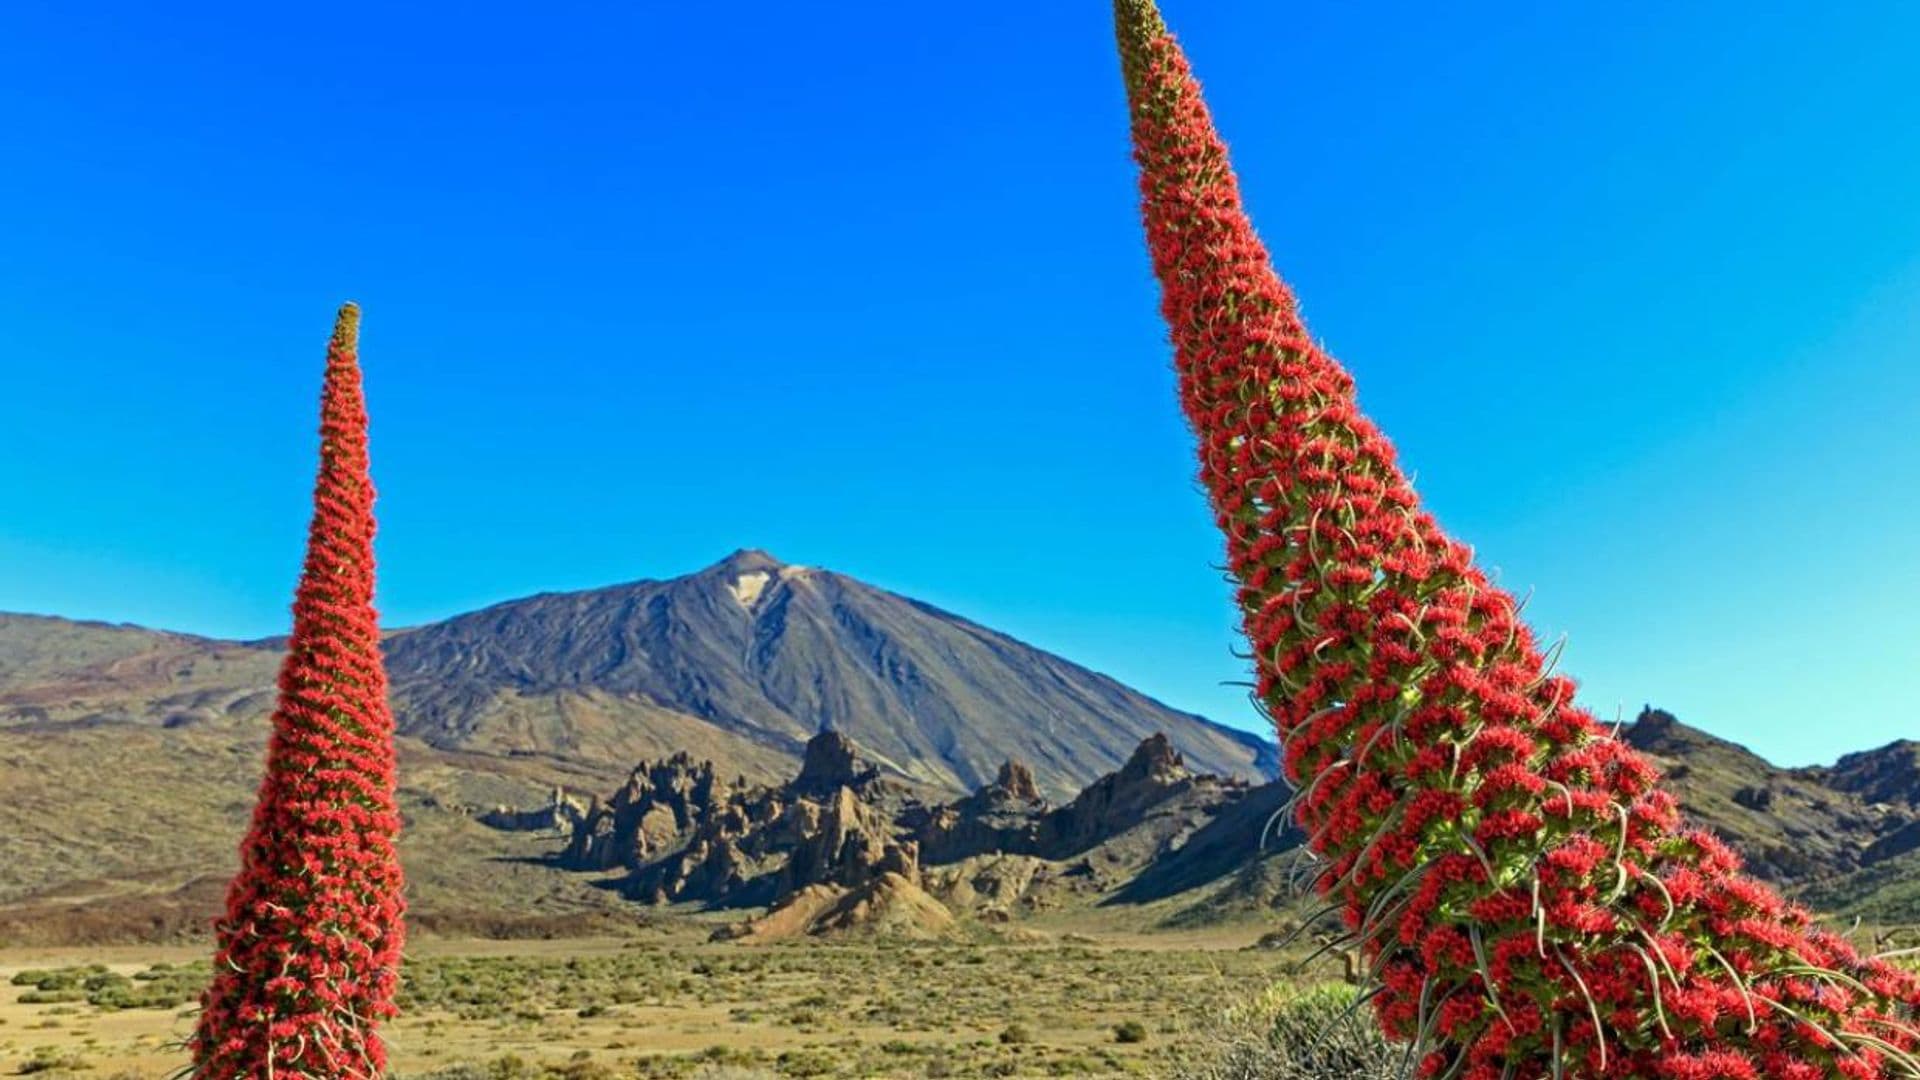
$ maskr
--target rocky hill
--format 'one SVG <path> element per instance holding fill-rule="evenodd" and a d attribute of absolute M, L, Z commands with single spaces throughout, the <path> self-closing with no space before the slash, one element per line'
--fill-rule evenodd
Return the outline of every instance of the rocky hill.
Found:
<path fill-rule="evenodd" d="M 1669 713 L 1650 708 L 1623 731 L 1625 738 L 1660 761 L 1687 814 L 1715 831 L 1742 852 L 1753 872 L 1778 884 L 1814 908 L 1890 923 L 1920 923 L 1920 743 L 1902 740 L 1877 749 L 1844 755 L 1834 766 L 1778 768 L 1736 744 L 1682 724 Z"/>

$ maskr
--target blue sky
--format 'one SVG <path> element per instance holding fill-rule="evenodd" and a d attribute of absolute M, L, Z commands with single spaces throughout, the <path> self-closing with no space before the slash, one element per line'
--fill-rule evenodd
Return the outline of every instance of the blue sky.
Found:
<path fill-rule="evenodd" d="M 360 300 L 382 522 L 382 606 L 393 625 L 430 619 L 515 595 L 685 573 L 744 545 L 847 572 L 957 610 L 1232 724 L 1257 724 L 1242 698 L 1218 540 L 1196 490 L 1136 215 L 1106 4 L 838 5 L 329 4 L 322 19 L 272 5 L 25 2 L 0 8 L 0 313 L 0 608 L 123 620 L 219 635 L 264 635 L 283 627 L 306 517 L 319 358 L 335 303 Z M 1318 332 L 1347 364 L 1442 520 L 1523 592 L 1544 635 L 1571 634 L 1566 664 L 1603 715 L 1649 702 L 1796 764 L 1917 733 L 1912 674 L 1920 667 L 1920 199 L 1919 7 L 1898 2 L 1519 5 L 1166 0 L 1231 141 L 1255 217 Z"/>

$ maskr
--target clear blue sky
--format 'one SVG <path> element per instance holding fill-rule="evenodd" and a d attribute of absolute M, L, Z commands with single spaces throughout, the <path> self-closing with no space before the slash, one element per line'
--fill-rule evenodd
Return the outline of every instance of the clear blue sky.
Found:
<path fill-rule="evenodd" d="M 686 573 L 744 545 L 847 572 L 962 612 L 1227 722 L 1248 726 L 1216 536 L 1196 490 L 1140 235 L 1106 3 L 377 4 L 348 0 L 305 18 L 286 5 L 13 2 L 0 7 L 0 608 L 114 619 L 220 635 L 264 635 L 283 627 L 305 523 L 320 354 L 335 303 L 359 299 L 382 505 L 383 608 L 396 626 L 523 594 Z M 1207 83 L 1264 236 L 1444 521 L 1521 591 L 1602 714 L 1652 701 L 1791 763 L 1920 734 L 1920 197 L 1920 6 L 1888 0 L 1527 5 L 1164 0 Z"/>

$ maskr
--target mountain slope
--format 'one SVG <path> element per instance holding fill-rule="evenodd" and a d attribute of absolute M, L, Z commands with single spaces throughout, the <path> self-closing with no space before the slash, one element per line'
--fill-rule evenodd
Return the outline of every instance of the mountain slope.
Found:
<path fill-rule="evenodd" d="M 1198 769 L 1248 778 L 1270 774 L 1275 762 L 1267 741 L 1173 710 L 1105 677 L 956 616 L 832 572 L 785 565 L 762 553 L 744 550 L 705 570 L 683 578 L 518 600 L 394 636 L 388 651 L 402 730 L 436 746 L 531 752 L 623 764 L 658 753 L 630 753 L 621 737 L 668 714 L 699 719 L 717 729 L 715 736 L 796 756 L 808 738 L 825 729 L 847 734 L 893 774 L 931 788 L 961 794 L 983 785 L 1009 756 L 1029 762 L 1043 791 L 1062 798 L 1123 762 L 1133 745 L 1163 731 Z"/>
<path fill-rule="evenodd" d="M 1840 897 L 1849 911 L 1875 904 L 1875 894 L 1906 876 L 1889 862 L 1920 846 L 1920 774 L 1915 771 L 1914 743 L 1900 743 L 1844 756 L 1836 766 L 1792 769 L 1777 767 L 1736 744 L 1682 724 L 1670 714 L 1650 708 L 1622 732 L 1624 739 L 1662 764 L 1668 787 L 1678 795 L 1684 813 L 1740 850 L 1754 874 L 1785 886 L 1812 889 L 1810 895 Z"/>
<path fill-rule="evenodd" d="M 636 918 L 616 892 L 542 864 L 553 837 L 536 832 L 542 814 L 491 814 L 497 807 L 553 807 L 556 787 L 576 801 L 619 788 L 637 761 L 684 753 L 759 785 L 791 779 L 807 739 L 826 726 L 856 741 L 887 777 L 937 805 L 990 785 L 1010 757 L 1033 764 L 1019 779 L 1023 797 L 1065 803 L 1161 730 L 1195 771 L 1251 778 L 1273 761 L 1262 741 L 1166 708 L 1106 678 L 949 614 L 827 571 L 794 568 L 746 551 L 690 577 L 517 601 L 389 636 L 388 647 L 401 726 L 403 845 L 418 925 L 508 928 Z M 0 789 L 8 814 L 0 835 L 0 941 L 174 935 L 202 928 L 232 867 L 258 778 L 280 643 L 227 641 L 46 617 L 0 615 Z M 1742 849 L 1757 871 L 1820 908 L 1894 920 L 1920 918 L 1920 744 L 1899 743 L 1818 768 L 1785 769 L 1651 709 L 1624 736 L 1662 761 L 1686 812 Z M 1254 860 L 1285 791 L 1265 784 L 1146 865 L 1115 902 L 1160 902 L 1188 892 L 1230 895 L 1207 910 L 1264 911 L 1282 879 L 1276 860 Z M 997 880 L 1028 869 L 1019 856 L 985 876 Z M 930 858 L 966 837 L 929 837 Z M 1027 819 L 1005 814 L 980 821 L 1012 830 Z"/>
<path fill-rule="evenodd" d="M 547 838 L 486 827 L 479 819 L 498 806 L 546 806 L 557 788 L 588 795 L 619 785 L 637 760 L 686 752 L 761 783 L 789 777 L 807 737 L 830 725 L 873 745 L 889 774 L 938 795 L 961 794 L 1010 753 L 1049 763 L 1043 785 L 1067 794 L 1119 764 L 1144 735 L 1163 728 L 1200 768 L 1246 775 L 1272 759 L 1261 741 L 1166 708 L 1108 679 L 968 622 L 836 574 L 790 568 L 746 552 L 691 577 L 520 601 L 388 636 L 389 664 L 401 728 L 403 848 L 418 924 L 496 925 L 595 916 L 616 910 L 617 896 L 537 864 Z M 0 787 L 8 812 L 0 836 L 0 941 L 173 935 L 203 928 L 231 869 L 258 780 L 281 643 L 221 641 L 119 625 L 0 613 Z"/>
<path fill-rule="evenodd" d="M 0 613 L 0 723 L 118 717 L 183 727 L 234 710 L 269 708 L 279 652 L 256 644 L 226 642 L 129 626 Z"/>

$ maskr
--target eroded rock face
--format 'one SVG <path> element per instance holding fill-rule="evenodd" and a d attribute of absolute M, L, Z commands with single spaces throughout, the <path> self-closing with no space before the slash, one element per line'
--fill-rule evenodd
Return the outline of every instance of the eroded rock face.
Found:
<path fill-rule="evenodd" d="M 1002 765 L 995 781 L 959 802 L 929 809 L 922 820 L 912 823 L 929 865 L 945 865 L 987 854 L 1036 855 L 1040 850 L 1043 825 L 1052 809 L 1039 793 L 1031 771 L 1022 763 L 1010 761 Z"/>
<path fill-rule="evenodd" d="M 1057 858 L 1085 851 L 1145 821 L 1158 807 L 1199 788 L 1245 793 L 1245 782 L 1192 774 L 1164 734 L 1157 734 L 1142 743 L 1120 770 L 1096 780 L 1069 804 L 1047 818 L 1042 837 L 1042 849 Z"/>
<path fill-rule="evenodd" d="M 879 776 L 878 768 L 862 759 L 853 743 L 844 735 L 834 731 L 827 731 L 813 737 L 806 746 L 800 774 L 787 786 L 790 792 L 804 796 L 827 797 L 841 787 L 859 788 L 874 782 Z"/>
<path fill-rule="evenodd" d="M 993 781 L 960 801 L 933 805 L 879 772 L 844 735 L 826 731 L 808 743 L 799 775 L 783 786 L 751 788 L 717 782 L 711 766 L 681 756 L 637 768 L 625 787 L 579 822 L 562 862 L 581 870 L 627 869 L 627 895 L 652 903 L 695 903 L 708 908 L 767 908 L 769 914 L 734 929 L 747 935 L 844 930 L 867 919 L 924 928 L 949 926 L 942 901 L 988 918 L 1049 905 L 1063 895 L 1110 891 L 1173 851 L 1247 794 L 1246 782 L 1193 774 L 1163 735 L 1145 740 L 1121 769 L 1096 781 L 1064 808 L 1046 802 L 1030 768 L 1016 760 L 1004 763 Z"/>
<path fill-rule="evenodd" d="M 716 778 L 712 762 L 696 763 L 685 752 L 658 763 L 642 762 L 608 802 L 591 806 L 573 828 L 571 841 L 559 861 L 569 870 L 604 870 L 641 865 L 654 855 L 672 847 L 679 838 L 733 807 L 732 788 Z"/>
<path fill-rule="evenodd" d="M 794 892 L 816 885 L 855 887 L 888 872 L 918 882 L 918 847 L 893 822 L 911 799 L 905 787 L 882 778 L 845 737 L 829 731 L 809 742 L 800 775 L 780 788 L 720 782 L 711 763 L 695 763 L 684 754 L 659 763 L 643 763 L 606 804 L 591 809 L 579 823 L 559 861 L 567 868 L 586 871 L 628 870 L 624 888 L 631 897 L 651 903 L 695 903 L 712 907 L 767 906 Z"/>
<path fill-rule="evenodd" d="M 782 894 L 815 885 L 859 886 L 886 872 L 896 873 L 917 883 L 919 876 L 918 844 L 900 837 L 878 809 L 861 801 L 850 787 L 841 787 L 823 803 L 801 802 L 795 808 L 805 808 L 807 820 L 784 870 Z"/>
<path fill-rule="evenodd" d="M 644 855 L 622 864 L 631 872 L 624 888 L 630 896 L 651 903 L 697 902 L 712 906 L 749 906 L 766 903 L 777 893 L 777 883 L 772 877 L 784 862 L 783 844 L 796 809 L 776 791 L 765 788 L 731 793 L 688 830 L 674 837 L 651 856 Z"/>
<path fill-rule="evenodd" d="M 993 784 L 983 790 L 1008 801 L 1032 804 L 1043 802 L 1033 771 L 1024 763 L 1010 760 L 1003 764 Z"/>

